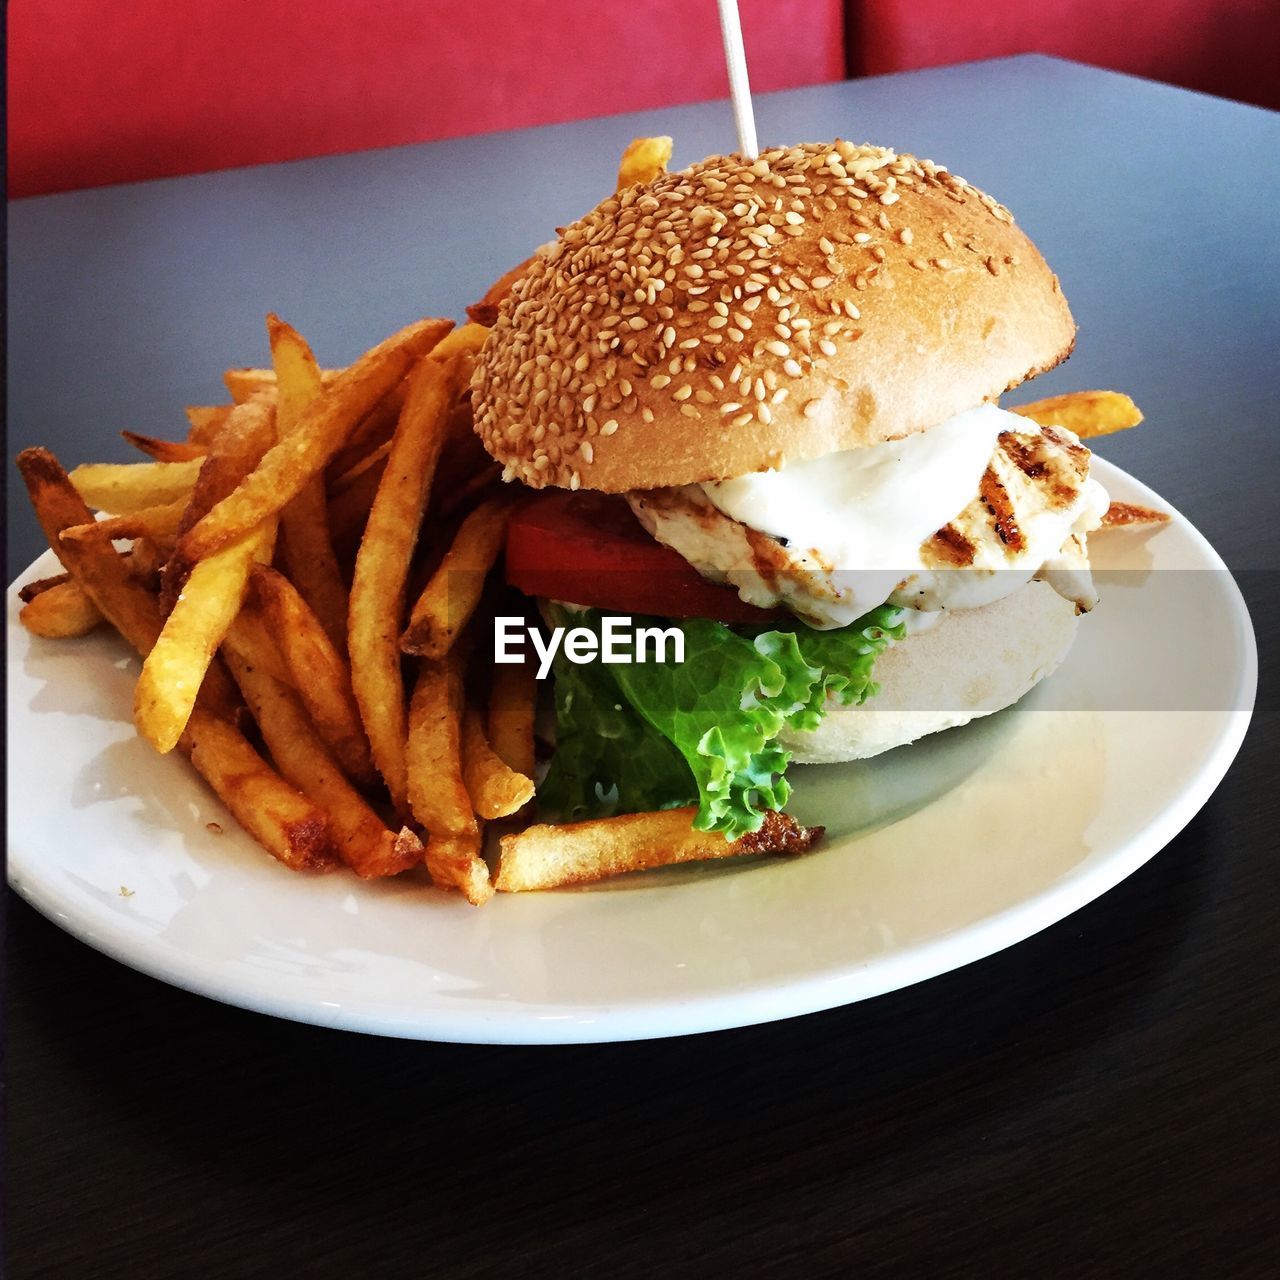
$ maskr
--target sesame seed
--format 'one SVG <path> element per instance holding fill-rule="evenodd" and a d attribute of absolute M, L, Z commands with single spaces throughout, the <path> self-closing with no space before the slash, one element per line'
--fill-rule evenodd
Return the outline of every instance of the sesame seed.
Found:
<path fill-rule="evenodd" d="M 802 411 L 804 418 L 813 418 L 819 412 L 821 405 L 821 401 L 815 398 L 807 401 L 803 407 Z"/>
<path fill-rule="evenodd" d="M 772 354 L 781 358 L 789 355 L 790 351 L 788 346 L 785 342 L 778 340 L 771 340 L 765 344 L 765 349 Z"/>
<path fill-rule="evenodd" d="M 600 434 L 605 437 L 613 435 L 618 429 L 619 425 L 617 419 L 609 419 L 600 427 Z"/>
<path fill-rule="evenodd" d="M 815 276 L 811 282 L 813 288 L 821 289 L 829 287 L 834 282 L 830 276 Z"/>
<path fill-rule="evenodd" d="M 592 444 L 587 440 L 583 440 L 579 446 L 579 452 L 583 460 L 589 464 L 593 462 L 594 458 L 594 450 Z"/>
<path fill-rule="evenodd" d="M 678 402 L 686 400 L 691 396 L 693 388 L 690 384 L 683 384 L 672 393 L 672 399 Z"/>
<path fill-rule="evenodd" d="M 824 338 L 819 341 L 818 345 L 821 352 L 829 357 L 835 355 L 837 350 L 836 345 L 828 339 Z"/>
<path fill-rule="evenodd" d="M 802 369 L 799 363 L 794 359 L 787 359 L 784 363 L 783 368 L 786 373 L 793 377 L 799 377 L 802 373 Z"/>
<path fill-rule="evenodd" d="M 740 428 L 746 426 L 752 419 L 754 415 L 751 411 L 746 411 L 739 414 L 731 420 L 731 426 L 735 428 Z"/>

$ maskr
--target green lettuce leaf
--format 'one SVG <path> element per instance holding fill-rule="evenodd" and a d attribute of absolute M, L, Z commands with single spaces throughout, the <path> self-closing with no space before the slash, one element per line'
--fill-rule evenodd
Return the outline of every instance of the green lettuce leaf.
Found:
<path fill-rule="evenodd" d="M 632 626 L 680 627 L 684 635 L 684 663 L 572 664 L 560 650 L 555 659 L 557 747 L 538 799 L 545 813 L 569 820 L 697 803 L 695 826 L 734 837 L 760 828 L 764 809 L 782 809 L 791 791 L 784 775 L 791 757 L 775 741 L 783 729 L 812 730 L 821 721 L 829 694 L 845 705 L 863 701 L 877 690 L 871 678 L 875 657 L 904 633 L 900 610 L 882 606 L 842 630 L 817 631 L 797 622 L 786 628 L 736 628 L 706 619 L 672 621 L 636 617 Z M 550 605 L 551 625 L 590 627 L 599 635 L 603 616 L 598 610 L 571 611 Z"/>

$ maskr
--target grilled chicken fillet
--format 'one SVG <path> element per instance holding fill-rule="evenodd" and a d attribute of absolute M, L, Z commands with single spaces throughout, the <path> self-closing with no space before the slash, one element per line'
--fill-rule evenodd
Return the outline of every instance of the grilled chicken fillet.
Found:
<path fill-rule="evenodd" d="M 726 503 L 719 497 L 725 485 L 693 485 L 629 493 L 632 510 L 657 540 L 674 548 L 708 579 L 733 585 L 745 601 L 763 607 L 786 606 L 815 628 L 841 627 L 886 601 L 917 612 L 908 621 L 926 627 L 942 609 L 979 609 L 1041 576 L 1083 613 L 1096 603 L 1086 552 L 1086 534 L 1100 525 L 1109 499 L 1089 473 L 1090 452 L 1072 433 L 989 408 L 977 411 L 988 430 L 995 417 L 994 444 L 979 475 L 966 482 L 970 496 L 958 510 L 943 511 L 934 531 L 915 541 L 910 529 L 923 513 L 911 508 L 948 498 L 929 482 L 919 456 L 937 428 L 910 439 L 856 451 L 849 459 L 871 482 L 855 485 L 849 503 L 877 514 L 867 526 L 878 536 L 859 538 L 868 528 L 841 531 L 840 509 L 830 510 L 832 458 L 779 471 L 796 500 L 770 503 L 767 492 L 755 516 L 749 499 Z M 934 450 L 943 488 L 955 504 L 957 475 L 967 461 L 950 440 Z M 883 526 L 895 523 L 902 505 L 903 536 L 883 535 Z"/>

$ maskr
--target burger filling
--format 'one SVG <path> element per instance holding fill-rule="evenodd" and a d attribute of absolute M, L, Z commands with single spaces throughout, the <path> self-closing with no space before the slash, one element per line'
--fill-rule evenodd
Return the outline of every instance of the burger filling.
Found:
<path fill-rule="evenodd" d="M 989 404 L 905 438 L 716 483 L 631 493 L 627 498 L 638 519 L 658 541 L 672 548 L 709 580 L 733 586 L 743 601 L 764 608 L 784 606 L 816 629 L 843 628 L 883 604 L 905 608 L 915 626 L 928 625 L 943 610 L 976 608 L 1012 593 L 1034 577 L 1042 577 L 1085 612 L 1097 601 L 1089 575 L 1085 539 L 1101 522 L 1109 501 L 1101 485 L 1089 476 L 1090 451 L 1068 430 L 1038 424 Z"/>

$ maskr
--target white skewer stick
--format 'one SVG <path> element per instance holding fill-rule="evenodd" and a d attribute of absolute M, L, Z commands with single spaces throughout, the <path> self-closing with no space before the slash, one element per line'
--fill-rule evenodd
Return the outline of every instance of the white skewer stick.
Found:
<path fill-rule="evenodd" d="M 717 0 L 734 115 L 740 150 L 749 160 L 758 156 L 757 138 L 739 13 L 737 0 Z"/>

